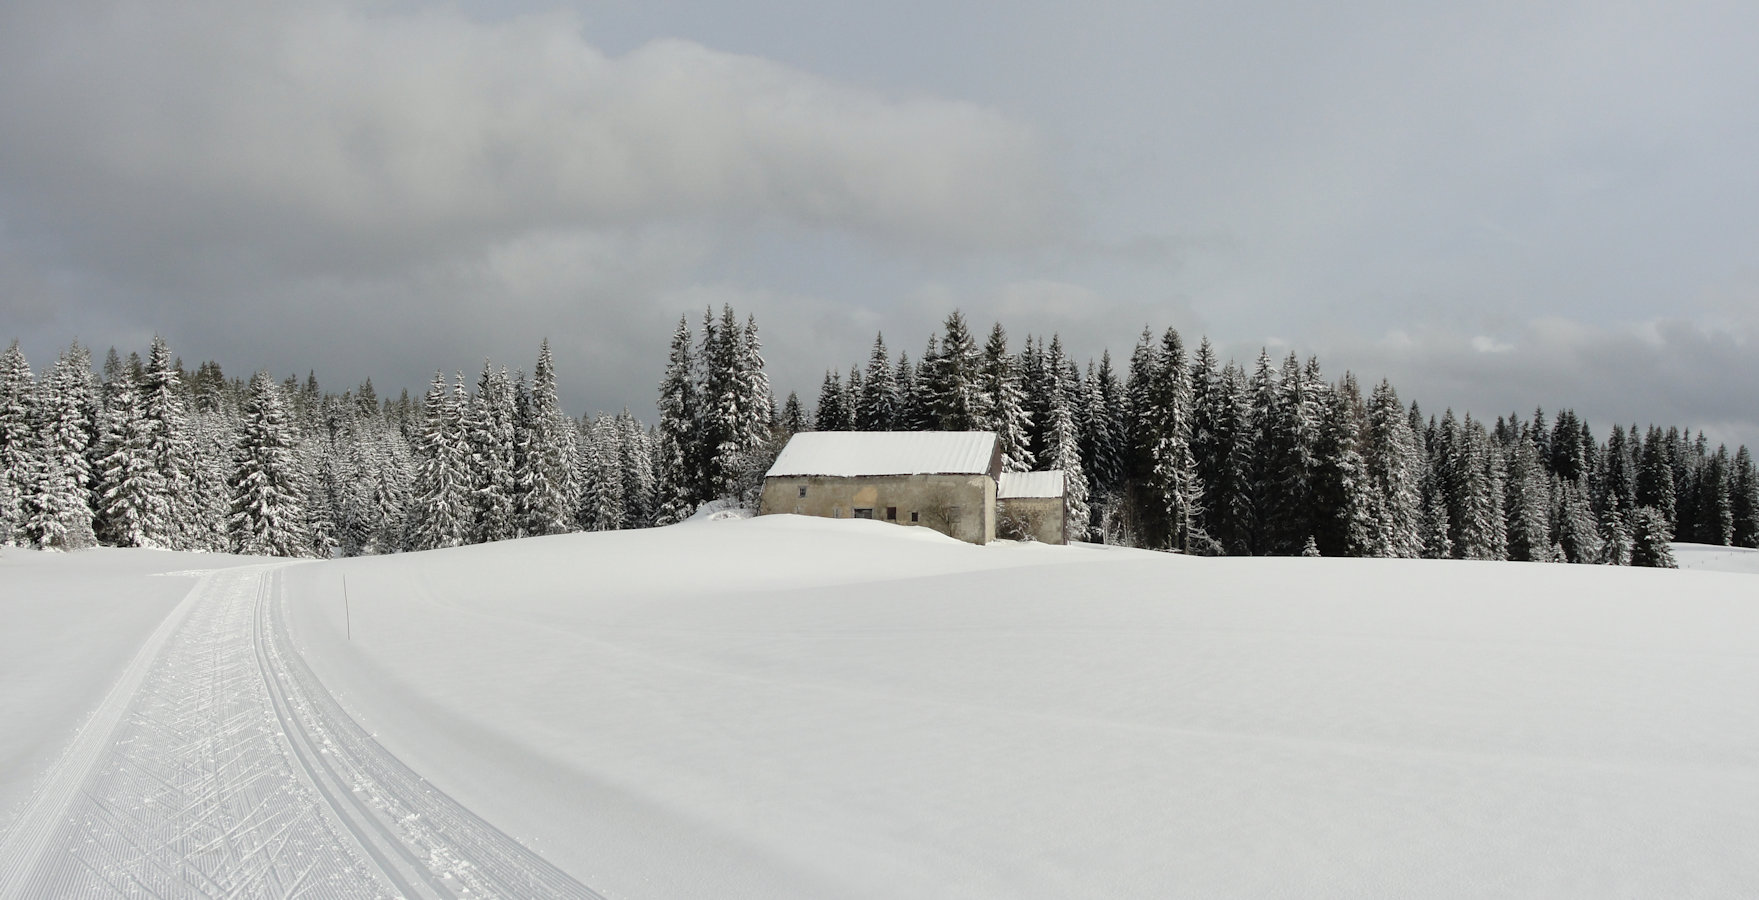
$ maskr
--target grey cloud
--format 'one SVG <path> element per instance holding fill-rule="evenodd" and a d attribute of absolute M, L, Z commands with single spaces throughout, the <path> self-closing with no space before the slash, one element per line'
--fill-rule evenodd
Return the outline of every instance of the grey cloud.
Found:
<path fill-rule="evenodd" d="M 686 218 L 741 222 L 777 221 L 850 230 L 887 241 L 988 247 L 1041 239 L 1053 224 L 1052 184 L 1032 131 L 973 104 L 929 98 L 890 99 L 766 61 L 675 40 L 653 42 L 613 59 L 585 41 L 576 17 L 552 13 L 485 25 L 448 11 L 389 13 L 334 6 L 126 2 L 100 8 L 48 7 L 8 14 L 0 81 L 0 144 L 7 150 L 4 188 L 10 200 L 119 256 L 135 251 L 137 267 L 180 266 L 209 247 L 248 254 L 251 271 L 279 261 L 300 269 L 374 266 L 412 256 L 445 255 L 528 228 L 633 225 Z"/>
<path fill-rule="evenodd" d="M 61 4 L 19 2 L 0 11 L 0 315 L 38 359 L 73 337 L 127 351 L 160 331 L 191 358 L 217 358 L 233 371 L 317 369 L 335 387 L 372 376 L 381 384 L 420 386 L 434 367 L 475 369 L 483 355 L 526 368 L 540 338 L 554 340 L 571 404 L 584 408 L 646 407 L 679 302 L 697 303 L 693 285 L 719 283 L 699 270 L 731 255 L 749 232 L 841 233 L 877 254 L 976 253 L 1044 243 L 1060 226 L 1058 185 L 1032 128 L 981 105 L 927 96 L 892 97 L 765 60 L 677 40 L 653 40 L 611 57 L 586 40 L 579 17 L 558 12 L 485 23 L 450 9 L 404 11 L 404 7 L 200 2 Z M 759 286 L 728 295 L 755 298 L 780 334 L 805 301 Z"/>

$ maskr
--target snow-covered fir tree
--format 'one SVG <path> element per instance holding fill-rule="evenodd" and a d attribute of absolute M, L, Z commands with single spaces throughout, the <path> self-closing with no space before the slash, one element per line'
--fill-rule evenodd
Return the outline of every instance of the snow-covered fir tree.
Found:
<path fill-rule="evenodd" d="M 99 441 L 94 469 L 96 502 L 94 529 L 99 541 L 113 546 L 170 548 L 173 519 L 163 478 L 153 460 L 151 424 L 143 415 L 134 377 L 124 369 L 106 390 L 107 395 L 99 422 Z"/>
<path fill-rule="evenodd" d="M 900 352 L 894 376 L 897 386 L 899 403 L 892 430 L 913 431 L 926 429 L 926 408 L 917 379 L 917 367 L 911 363 L 907 353 Z"/>
<path fill-rule="evenodd" d="M 935 430 L 939 428 L 929 394 L 930 384 L 928 374 L 933 371 L 939 352 L 937 336 L 930 335 L 922 358 L 918 364 L 912 365 L 906 353 L 901 353 L 896 375 L 900 392 L 900 406 L 897 430 L 920 431 Z"/>
<path fill-rule="evenodd" d="M 1421 478 L 1422 518 L 1421 530 L 1422 558 L 1436 559 L 1453 558 L 1452 528 L 1447 503 L 1447 493 L 1444 483 L 1444 461 L 1440 438 L 1440 427 L 1432 415 L 1425 425 L 1418 403 L 1412 402 L 1409 417 L 1414 439 L 1422 456 Z"/>
<path fill-rule="evenodd" d="M 1082 465 L 1088 481 L 1089 530 L 1088 541 L 1102 542 L 1107 539 L 1106 530 L 1111 516 L 1112 492 L 1117 479 L 1118 454 L 1113 423 L 1106 416 L 1106 407 L 1098 367 L 1089 359 L 1085 378 L 1080 379 L 1081 393 L 1077 410 L 1079 443 Z"/>
<path fill-rule="evenodd" d="M 743 454 L 749 454 L 762 451 L 770 440 L 777 418 L 776 404 L 767 371 L 762 345 L 754 315 L 748 315 L 738 348 L 739 416 L 737 437 Z"/>
<path fill-rule="evenodd" d="M 1085 540 L 1089 517 L 1087 505 L 1088 485 L 1081 463 L 1078 427 L 1074 407 L 1080 387 L 1073 367 L 1064 356 L 1059 336 L 1053 336 L 1046 359 L 1047 383 L 1042 387 L 1051 396 L 1041 465 L 1047 470 L 1061 470 L 1064 474 L 1064 490 L 1067 536 L 1070 541 Z"/>
<path fill-rule="evenodd" d="M 172 355 L 167 342 L 156 334 L 151 343 L 141 388 L 142 415 L 146 420 L 150 454 L 163 486 L 170 521 L 163 529 L 165 545 L 179 549 L 195 549 L 196 540 L 190 533 L 205 530 L 204 515 L 194 488 L 197 462 L 189 408 L 183 383 L 181 367 Z"/>
<path fill-rule="evenodd" d="M 1602 518 L 1595 515 L 1586 480 L 1569 481 L 1553 474 L 1551 481 L 1554 500 L 1555 548 L 1562 550 L 1562 558 L 1555 561 L 1583 564 L 1596 564 L 1606 561 L 1606 541 L 1610 538 L 1603 534 Z M 1514 552 L 1514 542 L 1511 537 L 1511 559 Z"/>
<path fill-rule="evenodd" d="M 858 429 L 858 414 L 859 398 L 863 390 L 863 378 L 859 367 L 851 365 L 847 379 L 840 384 L 843 394 L 838 405 L 844 417 L 842 430 L 854 431 Z"/>
<path fill-rule="evenodd" d="M 1121 418 L 1122 475 L 1121 492 L 1125 497 L 1118 515 L 1119 538 L 1126 543 L 1141 545 L 1146 538 L 1143 528 L 1144 507 L 1148 500 L 1147 486 L 1153 470 L 1155 432 L 1149 424 L 1155 417 L 1153 392 L 1156 374 L 1156 352 L 1154 334 L 1146 325 L 1133 349 L 1124 383 L 1123 414 Z M 1032 360 L 1023 358 L 1023 371 L 1030 372 L 1037 364 Z"/>
<path fill-rule="evenodd" d="M 1254 553 L 1269 555 L 1296 555 L 1312 532 L 1310 482 L 1313 445 L 1318 423 L 1317 386 L 1308 383 L 1297 357 L 1290 353 L 1278 371 L 1272 368 L 1267 352 L 1262 351 L 1251 384 L 1253 431 L 1254 484 L 1256 535 Z"/>
<path fill-rule="evenodd" d="M 1483 485 L 1487 521 L 1481 538 L 1484 549 L 1477 558 L 1495 560 L 1507 559 L 1507 518 L 1505 510 L 1507 463 L 1501 446 L 1491 439 L 1484 424 L 1467 413 L 1464 425 L 1473 454 L 1480 468 L 1477 478 Z"/>
<path fill-rule="evenodd" d="M 1600 493 L 1596 500 L 1603 505 L 1611 498 L 1615 498 L 1622 509 L 1628 510 L 1635 507 L 1636 493 L 1637 451 L 1640 441 L 1636 439 L 1636 429 L 1633 424 L 1628 438 L 1626 430 L 1622 426 L 1614 424 L 1601 457 L 1598 481 Z"/>
<path fill-rule="evenodd" d="M 1226 554 L 1243 555 L 1251 553 L 1257 526 L 1255 517 L 1253 476 L 1256 464 L 1247 376 L 1239 366 L 1230 361 L 1221 370 L 1219 382 L 1204 402 L 1210 405 L 1208 425 L 1212 430 L 1212 447 L 1226 455 L 1209 465 L 1221 480 L 1213 491 L 1200 465 L 1199 474 L 1205 491 L 1203 500 L 1207 531 Z M 1194 401 L 1194 413 L 1199 408 Z"/>
<path fill-rule="evenodd" d="M 1166 329 L 1145 373 L 1148 383 L 1137 411 L 1138 440 L 1142 441 L 1147 471 L 1140 494 L 1142 505 L 1138 519 L 1143 537 L 1150 546 L 1188 552 L 1214 553 L 1220 550 L 1202 527 L 1203 488 L 1192 443 L 1193 395 L 1182 339 L 1176 329 Z"/>
<path fill-rule="evenodd" d="M 615 418 L 601 415 L 583 421 L 578 462 L 581 505 L 578 514 L 578 527 L 584 531 L 609 531 L 622 528 L 626 514 L 620 448 L 620 430 Z"/>
<path fill-rule="evenodd" d="M 1507 535 L 1503 512 L 1503 496 L 1506 471 L 1500 447 L 1492 442 L 1483 424 L 1468 414 L 1452 433 L 1452 439 L 1444 441 L 1448 451 L 1447 485 L 1455 555 L 1462 559 L 1496 560 L 1506 558 Z M 1452 422 L 1451 410 L 1444 420 L 1444 427 Z"/>
<path fill-rule="evenodd" d="M 1637 466 L 1635 505 L 1655 510 L 1669 526 L 1670 533 L 1676 517 L 1675 507 L 1676 495 L 1673 460 L 1668 440 L 1662 430 L 1651 425 L 1644 437 Z"/>
<path fill-rule="evenodd" d="M 693 514 L 701 498 L 696 489 L 701 480 L 695 464 L 700 459 L 697 423 L 699 402 L 695 374 L 693 343 L 686 318 L 681 316 L 671 342 L 667 364 L 658 399 L 658 435 L 654 454 L 656 503 L 655 524 L 665 525 L 683 521 Z"/>
<path fill-rule="evenodd" d="M 1699 530 L 1698 514 L 1700 507 L 1699 490 L 1702 470 L 1706 464 L 1705 439 L 1701 432 L 1694 444 L 1689 431 L 1676 428 L 1669 428 L 1668 441 L 1675 482 L 1675 500 L 1673 530 L 1676 539 L 1683 541 L 1696 541 Z"/>
<path fill-rule="evenodd" d="M 1631 517 L 1631 548 L 1630 565 L 1643 567 L 1678 568 L 1669 545 L 1673 537 L 1664 512 L 1654 507 L 1645 506 L 1637 508 Z"/>
<path fill-rule="evenodd" d="M 845 408 L 847 393 L 843 386 L 841 373 L 836 370 L 826 370 L 815 411 L 814 430 L 821 431 L 838 431 L 849 430 L 847 426 L 851 419 L 851 414 Z"/>
<path fill-rule="evenodd" d="M 437 371 L 423 401 L 420 427 L 411 446 L 416 464 L 411 490 L 407 545 L 411 550 L 426 550 L 460 546 L 470 542 L 472 534 L 472 480 L 469 445 L 465 434 L 463 405 L 466 401 L 460 390 L 448 391 L 444 374 Z"/>
<path fill-rule="evenodd" d="M 717 324 L 711 311 L 705 313 L 700 354 L 701 381 L 700 440 L 705 457 L 703 463 L 704 482 L 699 488 L 705 500 L 724 496 L 732 491 L 741 456 L 747 448 L 742 444 L 742 433 L 748 430 L 742 405 L 743 400 L 740 370 L 742 337 L 739 326 L 730 306 L 724 306 L 721 319 Z"/>
<path fill-rule="evenodd" d="M 231 545 L 230 527 L 231 491 L 228 482 L 233 466 L 233 454 L 238 441 L 233 426 L 237 417 L 230 408 L 223 410 L 217 406 L 192 412 L 190 434 L 194 465 L 192 471 L 192 521 L 185 523 L 182 536 L 185 549 L 224 553 Z"/>
<path fill-rule="evenodd" d="M 811 425 L 796 392 L 790 391 L 782 407 L 779 426 L 783 435 L 788 436 L 805 431 L 811 430 Z"/>
<path fill-rule="evenodd" d="M 1719 446 L 1715 453 L 1706 455 L 1698 468 L 1695 487 L 1696 513 L 1694 520 L 1696 542 L 1719 546 L 1728 546 L 1733 542 L 1734 528 L 1734 515 L 1730 458 L 1726 446 Z"/>
<path fill-rule="evenodd" d="M 35 403 L 35 440 L 23 498 L 23 532 L 30 545 L 45 549 L 76 550 L 96 546 L 91 503 L 91 466 L 87 456 L 95 428 L 95 388 L 89 352 L 76 342 L 60 355 L 49 376 L 39 383 Z"/>
<path fill-rule="evenodd" d="M 1364 464 L 1371 500 L 1376 511 L 1375 522 L 1377 531 L 1373 555 L 1402 558 L 1415 558 L 1423 555 L 1423 477 L 1427 462 L 1396 391 L 1384 378 L 1371 394 L 1366 413 Z"/>
<path fill-rule="evenodd" d="M 528 413 L 523 429 L 517 436 L 524 468 L 516 474 L 521 504 L 518 508 L 522 534 L 532 536 L 566 533 L 573 529 L 577 504 L 576 466 L 577 428 L 570 417 L 562 412 L 556 388 L 556 374 L 548 339 L 542 342 L 533 375 Z"/>
<path fill-rule="evenodd" d="M 324 417 L 326 424 L 320 476 L 326 483 L 323 493 L 329 498 L 334 529 L 335 554 L 345 557 L 362 556 L 368 540 L 370 513 L 368 505 L 369 470 L 360 447 L 366 440 L 368 420 L 377 417 L 376 405 L 365 414 L 351 391 L 339 396 L 327 394 L 324 399 Z"/>
<path fill-rule="evenodd" d="M 1009 351 L 1006 332 L 998 322 L 992 329 L 984 347 L 978 375 L 978 394 L 984 401 L 975 427 L 996 434 L 1004 472 L 1025 472 L 1034 469 L 1034 459 L 1029 443 L 1029 418 L 1014 355 Z"/>
<path fill-rule="evenodd" d="M 1361 448 L 1363 409 L 1355 377 L 1347 373 L 1341 383 L 1333 388 L 1317 381 L 1317 365 L 1308 377 L 1315 379 L 1321 418 L 1315 435 L 1310 480 L 1312 503 L 1312 537 L 1320 554 L 1328 556 L 1374 556 L 1381 530 Z"/>
<path fill-rule="evenodd" d="M 335 449 L 346 429 L 348 412 L 339 398 L 325 396 L 319 388 L 315 372 L 310 372 L 303 387 L 297 389 L 302 398 L 296 407 L 304 411 L 294 417 L 298 436 L 297 451 L 301 472 L 300 480 L 307 491 L 301 503 L 306 515 L 306 527 L 311 556 L 321 558 L 333 556 L 341 541 L 339 535 L 346 513 L 345 483 L 353 475 L 344 470 L 345 460 Z"/>
<path fill-rule="evenodd" d="M 988 403 L 980 377 L 982 357 L 962 314 L 956 309 L 945 320 L 938 354 L 933 356 L 932 367 L 925 357 L 924 368 L 917 376 L 922 382 L 929 413 L 938 429 L 944 431 L 969 431 L 979 429 L 982 414 Z"/>
<path fill-rule="evenodd" d="M 857 431 L 894 431 L 898 415 L 900 404 L 896 374 L 892 367 L 882 334 L 876 334 L 857 404 L 856 417 Z"/>
<path fill-rule="evenodd" d="M 1202 492 L 1198 502 L 1203 511 L 1203 526 L 1219 553 L 1244 553 L 1249 545 L 1249 522 L 1240 515 L 1243 509 L 1232 501 L 1243 496 L 1245 472 L 1233 468 L 1250 457 L 1239 452 L 1236 446 L 1246 438 L 1244 409 L 1226 381 L 1210 340 L 1203 338 L 1190 364 L 1190 446 Z"/>
<path fill-rule="evenodd" d="M 652 435 L 625 407 L 617 417 L 618 441 L 617 445 L 620 473 L 623 480 L 623 503 L 624 515 L 623 528 L 635 528 L 646 527 L 653 522 L 656 485 L 654 468 Z"/>
<path fill-rule="evenodd" d="M 404 545 L 404 537 L 409 531 L 408 514 L 413 505 L 412 479 L 417 465 L 409 445 L 393 421 L 385 420 L 370 430 L 368 439 L 362 442 L 360 462 L 366 494 L 363 503 L 362 554 L 381 554 L 397 552 Z"/>
<path fill-rule="evenodd" d="M 228 482 L 231 499 L 228 527 L 234 553 L 280 556 L 307 556 L 311 548 L 302 501 L 305 493 L 297 451 L 297 436 L 279 384 L 266 372 L 258 372 L 251 380 L 235 454 L 236 463 Z"/>
<path fill-rule="evenodd" d="M 24 497 L 31 471 L 36 433 L 33 424 L 34 414 L 35 376 L 16 339 L 0 357 L 0 546 L 23 543 Z"/>
<path fill-rule="evenodd" d="M 486 359 L 474 395 L 470 399 L 464 415 L 468 453 L 469 490 L 471 498 L 470 539 L 477 543 L 507 540 L 518 536 L 518 463 L 515 395 L 511 378 L 506 368 L 496 368 Z"/>
<path fill-rule="evenodd" d="M 1123 390 L 1108 353 L 1103 353 L 1097 369 L 1090 364 L 1090 372 L 1084 383 L 1088 396 L 1081 425 L 1083 462 L 1096 501 L 1108 506 L 1113 502 L 1110 496 L 1120 488 L 1123 480 Z"/>
<path fill-rule="evenodd" d="M 1553 541 L 1550 520 L 1553 476 L 1549 478 L 1539 455 L 1541 443 L 1534 440 L 1531 432 L 1517 427 L 1517 433 L 1507 445 L 1508 475 L 1505 485 L 1506 532 L 1508 537 L 1509 558 L 1518 561 L 1550 562 Z"/>
<path fill-rule="evenodd" d="M 1572 409 L 1565 408 L 1559 411 L 1548 434 L 1542 435 L 1535 448 L 1539 450 L 1550 449 L 1549 461 L 1542 455 L 1541 462 L 1553 474 L 1566 481 L 1581 482 L 1589 475 L 1592 458 L 1593 440 L 1591 434 L 1584 438 L 1585 424 Z"/>
<path fill-rule="evenodd" d="M 1599 533 L 1602 540 L 1602 555 L 1598 562 L 1609 565 L 1630 565 L 1631 535 L 1626 511 L 1616 495 L 1609 495 L 1599 518 Z"/>
<path fill-rule="evenodd" d="M 1759 547 L 1759 474 L 1750 450 L 1744 445 L 1737 450 L 1732 466 L 1730 493 L 1732 528 L 1731 543 L 1735 546 L 1751 548 Z"/>

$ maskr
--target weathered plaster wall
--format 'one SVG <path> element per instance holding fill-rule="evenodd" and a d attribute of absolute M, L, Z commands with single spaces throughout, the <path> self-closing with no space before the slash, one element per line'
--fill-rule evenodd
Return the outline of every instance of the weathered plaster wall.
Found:
<path fill-rule="evenodd" d="M 924 526 L 972 543 L 983 544 L 995 539 L 995 481 L 987 475 L 904 475 L 851 478 L 820 476 L 766 478 L 760 502 L 760 515 L 787 513 L 824 517 L 853 518 L 855 509 L 872 508 L 874 520 L 886 521 L 887 507 L 897 507 L 897 524 Z M 910 522 L 912 512 L 918 513 L 919 522 Z M 800 496 L 800 487 L 806 487 L 805 497 Z M 948 515 L 956 507 L 956 518 Z"/>
<path fill-rule="evenodd" d="M 1005 537 L 1008 530 L 1005 520 L 1011 517 L 1031 534 L 1033 540 L 1049 544 L 1066 544 L 1065 516 L 1066 508 L 1063 498 L 1018 497 L 998 500 L 998 529 Z"/>

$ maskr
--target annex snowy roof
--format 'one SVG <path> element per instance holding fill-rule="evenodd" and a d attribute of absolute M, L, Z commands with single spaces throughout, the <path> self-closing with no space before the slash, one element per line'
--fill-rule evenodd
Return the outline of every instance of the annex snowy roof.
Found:
<path fill-rule="evenodd" d="M 997 436 L 988 432 L 806 432 L 793 435 L 765 476 L 837 476 L 844 477 L 925 474 L 988 474 L 994 454 Z"/>
<path fill-rule="evenodd" d="M 997 495 L 997 499 L 1030 498 L 1060 498 L 1064 496 L 1065 488 L 1064 472 L 1059 470 L 1028 472 L 1005 472 L 1000 475 Z"/>

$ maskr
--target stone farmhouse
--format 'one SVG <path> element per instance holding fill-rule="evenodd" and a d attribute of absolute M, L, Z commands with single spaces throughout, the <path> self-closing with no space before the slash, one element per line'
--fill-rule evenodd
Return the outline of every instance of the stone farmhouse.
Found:
<path fill-rule="evenodd" d="M 807 432 L 794 435 L 766 474 L 760 502 L 759 515 L 786 513 L 835 518 L 864 518 L 930 528 L 961 540 L 983 545 L 997 538 L 999 522 L 1005 537 L 1060 544 L 1067 542 L 1062 472 L 1003 473 L 996 435 L 986 432 Z"/>
<path fill-rule="evenodd" d="M 1004 538 L 1029 539 L 1048 544 L 1065 544 L 1067 540 L 1067 509 L 1065 501 L 1065 476 L 1061 470 L 1035 472 L 1003 472 L 998 482 L 998 531 Z"/>
<path fill-rule="evenodd" d="M 805 432 L 794 435 L 766 474 L 758 514 L 788 513 L 835 518 L 864 518 L 927 527 L 964 541 L 983 545 L 996 538 L 996 495 L 1002 462 L 995 434 L 986 432 Z"/>

